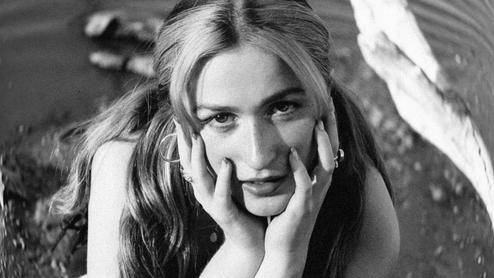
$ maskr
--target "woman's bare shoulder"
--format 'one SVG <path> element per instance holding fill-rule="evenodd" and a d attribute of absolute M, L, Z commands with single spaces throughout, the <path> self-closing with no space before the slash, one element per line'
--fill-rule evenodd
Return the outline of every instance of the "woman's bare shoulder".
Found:
<path fill-rule="evenodd" d="M 112 162 L 110 164 L 129 162 L 132 154 L 135 148 L 135 143 L 130 141 L 109 141 L 100 146 L 97 150 L 94 157 L 93 162 L 93 167 L 107 166 L 104 164 Z"/>
<path fill-rule="evenodd" d="M 94 156 L 91 167 L 91 198 L 95 199 L 94 195 L 99 194 L 111 194 L 115 197 L 124 197 L 125 184 L 126 184 L 130 167 L 130 161 L 135 148 L 135 143 L 123 141 L 111 141 L 104 144 L 98 148 Z"/>
<path fill-rule="evenodd" d="M 349 266 L 349 277 L 387 277 L 397 259 L 400 245 L 400 239 L 398 222 L 395 210 L 388 190 L 381 174 L 374 166 L 368 166 L 365 188 L 365 200 L 363 226 L 359 238 L 352 261 Z"/>
<path fill-rule="evenodd" d="M 91 173 L 91 182 L 89 203 L 88 210 L 89 217 L 88 234 L 88 248 L 87 265 L 89 276 L 108 277 L 119 277 L 118 263 L 117 259 L 118 255 L 120 220 L 126 203 L 127 195 L 127 185 L 132 156 L 135 148 L 135 143 L 116 141 L 112 141 L 102 145 L 96 152 L 92 162 Z"/>

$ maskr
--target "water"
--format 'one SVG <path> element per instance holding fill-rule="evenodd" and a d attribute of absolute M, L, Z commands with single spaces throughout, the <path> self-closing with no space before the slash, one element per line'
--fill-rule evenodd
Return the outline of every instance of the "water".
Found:
<path fill-rule="evenodd" d="M 103 99 L 112 99 L 132 87 L 131 77 L 121 74 L 108 73 L 92 66 L 88 60 L 89 53 L 100 48 L 98 44 L 84 37 L 82 32 L 86 16 L 92 12 L 103 9 L 114 9 L 121 6 L 132 7 L 144 11 L 161 10 L 164 14 L 172 6 L 172 2 L 160 1 L 117 1 L 100 2 L 96 1 L 56 0 L 39 1 L 33 0 L 1 0 L 0 5 L 0 143 L 11 137 L 20 125 L 25 126 L 39 127 L 40 125 L 63 124 L 86 117 L 97 109 L 97 105 Z"/>
<path fill-rule="evenodd" d="M 85 38 L 81 32 L 86 16 L 96 10 L 126 7 L 137 11 L 148 12 L 160 11 L 164 15 L 172 6 L 175 1 L 103 1 L 49 0 L 45 1 L 27 0 L 3 0 L 0 5 L 0 142 L 5 141 L 19 125 L 30 126 L 37 126 L 55 123 L 61 124 L 82 118 L 95 111 L 96 104 L 101 99 L 113 98 L 128 88 L 127 78 L 104 72 L 90 65 L 87 58 L 89 52 L 99 48 L 98 44 Z M 494 115 L 491 111 L 494 103 L 494 0 L 414 0 L 409 2 L 418 19 L 419 23 L 440 61 L 449 71 L 456 88 L 467 101 L 473 116 L 482 131 L 490 150 L 494 150 L 494 129 L 489 127 L 494 120 Z M 336 45 L 350 41 L 356 46 L 355 37 L 358 31 L 354 23 L 352 11 L 347 0 L 327 1 L 310 1 L 330 26 Z"/>

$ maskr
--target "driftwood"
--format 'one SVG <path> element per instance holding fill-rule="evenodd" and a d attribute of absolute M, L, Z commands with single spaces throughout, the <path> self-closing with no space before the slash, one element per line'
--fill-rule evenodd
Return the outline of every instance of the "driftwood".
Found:
<path fill-rule="evenodd" d="M 491 157 L 479 131 L 472 118 L 462 109 L 458 109 L 458 104 L 449 101 L 444 97 L 445 93 L 451 89 L 439 64 L 432 53 L 430 46 L 418 27 L 416 21 L 405 0 L 351 0 L 355 15 L 356 21 L 360 31 L 358 42 L 365 60 L 386 83 L 400 115 L 422 136 L 429 141 L 449 157 L 471 182 L 483 201 L 494 226 L 494 177 Z"/>

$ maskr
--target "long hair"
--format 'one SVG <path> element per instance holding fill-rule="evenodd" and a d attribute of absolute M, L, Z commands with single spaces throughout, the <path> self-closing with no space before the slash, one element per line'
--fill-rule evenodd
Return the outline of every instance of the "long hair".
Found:
<path fill-rule="evenodd" d="M 73 129 L 78 141 L 68 184 L 56 195 L 59 211 L 69 216 L 84 212 L 87 208 L 90 185 L 91 163 L 97 149 L 107 141 L 125 140 L 134 142 L 135 148 L 129 167 L 130 176 L 126 188 L 127 200 L 121 219 L 119 255 L 120 274 L 125 277 L 188 277 L 200 272 L 205 262 L 198 262 L 197 225 L 199 209 L 189 184 L 183 181 L 177 164 L 166 163 L 159 154 L 163 152 L 178 159 L 177 142 L 167 140 L 168 144 L 159 145 L 165 136 L 174 132 L 173 116 L 189 131 L 197 131 L 198 125 L 194 112 L 193 82 L 199 73 L 201 64 L 223 51 L 246 44 L 257 47 L 280 58 L 292 69 L 316 104 L 316 115 L 325 118 L 332 97 L 337 115 L 340 146 L 346 153 L 346 159 L 334 174 L 333 181 L 320 212 L 311 239 L 304 277 L 342 277 L 363 223 L 364 187 L 367 165 L 373 165 L 380 171 L 390 191 L 389 182 L 369 127 L 350 93 L 332 79 L 330 59 L 331 45 L 329 33 L 323 22 L 304 1 L 262 0 L 185 0 L 178 3 L 167 18 L 157 38 L 155 54 L 155 68 L 158 78 L 151 87 L 135 90 L 125 96 L 103 113 Z"/>

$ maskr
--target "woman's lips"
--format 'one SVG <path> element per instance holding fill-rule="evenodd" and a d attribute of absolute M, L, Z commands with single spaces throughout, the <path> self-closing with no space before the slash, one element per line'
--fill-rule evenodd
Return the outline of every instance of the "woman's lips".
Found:
<path fill-rule="evenodd" d="M 244 189 L 253 195 L 260 197 L 264 197 L 269 196 L 275 192 L 277 190 L 284 180 L 286 176 L 281 176 L 283 177 L 278 177 L 260 180 L 254 180 L 242 181 L 242 188 Z"/>

